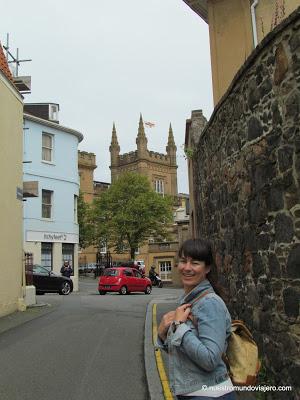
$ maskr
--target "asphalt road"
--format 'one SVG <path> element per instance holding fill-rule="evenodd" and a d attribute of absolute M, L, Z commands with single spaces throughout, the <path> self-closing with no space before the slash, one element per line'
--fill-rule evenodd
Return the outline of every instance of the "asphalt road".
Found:
<path fill-rule="evenodd" d="M 154 289 L 152 295 L 134 294 L 123 296 L 116 294 L 98 295 L 96 281 L 91 279 L 83 279 L 80 284 L 80 292 L 65 296 L 60 296 L 55 294 L 39 296 L 38 300 L 54 305 L 54 311 L 0 334 L 0 400 L 110 400 L 114 399 L 133 400 L 148 400 L 148 394 L 144 367 L 143 348 L 145 313 L 148 301 L 170 289 Z"/>

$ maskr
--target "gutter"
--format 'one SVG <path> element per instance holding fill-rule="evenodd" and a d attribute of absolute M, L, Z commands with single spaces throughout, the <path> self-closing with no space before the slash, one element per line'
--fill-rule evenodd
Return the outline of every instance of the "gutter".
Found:
<path fill-rule="evenodd" d="M 259 0 L 254 0 L 253 4 L 251 6 L 251 16 L 252 22 L 253 40 L 254 48 L 256 48 L 258 44 L 257 31 L 256 17 L 255 13 L 255 9 L 257 6 L 259 2 Z"/>

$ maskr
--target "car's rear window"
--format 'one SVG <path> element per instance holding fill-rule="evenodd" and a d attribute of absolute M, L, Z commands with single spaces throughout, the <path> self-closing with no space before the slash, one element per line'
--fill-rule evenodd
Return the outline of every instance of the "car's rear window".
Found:
<path fill-rule="evenodd" d="M 116 269 L 106 269 L 104 272 L 104 276 L 117 276 L 119 275 L 119 271 Z"/>

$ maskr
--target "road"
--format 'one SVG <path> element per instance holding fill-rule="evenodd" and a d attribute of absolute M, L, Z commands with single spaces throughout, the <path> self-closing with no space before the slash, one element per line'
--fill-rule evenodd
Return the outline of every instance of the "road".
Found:
<path fill-rule="evenodd" d="M 65 296 L 53 294 L 39 296 L 37 300 L 55 305 L 53 312 L 0 334 L 0 400 L 110 400 L 114 399 L 133 400 L 148 400 L 148 395 L 144 368 L 143 347 L 145 313 L 148 302 L 155 297 L 172 289 L 154 289 L 152 295 L 134 294 L 123 296 L 116 294 L 98 295 L 96 281 L 88 278 L 80 281 L 80 292 Z"/>

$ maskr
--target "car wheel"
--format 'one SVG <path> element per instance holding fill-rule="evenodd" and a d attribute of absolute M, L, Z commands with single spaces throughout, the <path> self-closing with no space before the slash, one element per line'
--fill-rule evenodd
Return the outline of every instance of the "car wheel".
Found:
<path fill-rule="evenodd" d="M 120 289 L 119 293 L 122 295 L 125 295 L 129 292 L 128 291 L 126 286 L 122 286 Z"/>
<path fill-rule="evenodd" d="M 150 285 L 148 285 L 145 290 L 145 294 L 149 295 L 150 294 L 151 294 L 152 289 Z"/>
<path fill-rule="evenodd" d="M 63 282 L 61 289 L 59 293 L 62 295 L 69 295 L 69 294 L 71 291 L 71 286 L 69 282 Z"/>
<path fill-rule="evenodd" d="M 40 291 L 36 291 L 36 295 L 44 295 L 45 293 Z"/>
<path fill-rule="evenodd" d="M 99 291 L 100 296 L 101 295 L 105 295 L 106 293 L 106 291 L 100 290 Z"/>

